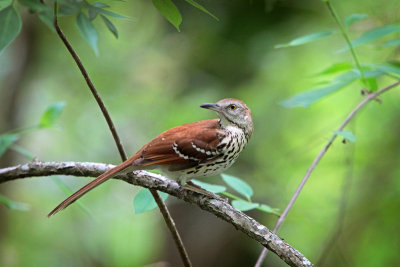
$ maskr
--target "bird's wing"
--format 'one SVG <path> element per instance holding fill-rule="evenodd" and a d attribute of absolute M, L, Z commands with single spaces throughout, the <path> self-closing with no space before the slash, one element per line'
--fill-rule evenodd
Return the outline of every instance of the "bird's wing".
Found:
<path fill-rule="evenodd" d="M 218 145 L 224 136 L 223 130 L 221 130 L 217 119 L 212 120 L 206 120 L 187 124 L 173 128 L 164 132 L 151 141 L 138 152 L 138 159 L 133 162 L 134 166 L 167 165 L 182 166 L 182 168 L 188 168 L 208 161 L 220 156 L 220 150 L 218 149 Z"/>

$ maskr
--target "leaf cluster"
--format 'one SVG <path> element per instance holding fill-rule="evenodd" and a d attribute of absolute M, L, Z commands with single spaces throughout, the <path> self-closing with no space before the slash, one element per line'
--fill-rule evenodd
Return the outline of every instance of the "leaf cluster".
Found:
<path fill-rule="evenodd" d="M 349 61 L 335 63 L 318 73 L 315 77 L 327 79 L 323 85 L 295 95 L 279 103 L 286 108 L 301 107 L 308 107 L 323 98 L 346 87 L 356 81 L 360 81 L 364 87 L 369 91 L 376 91 L 378 87 L 378 77 L 388 76 L 396 79 L 400 78 L 400 62 L 387 62 L 383 64 L 364 63 L 360 65 L 362 67 L 355 66 Z M 374 42 L 395 33 L 400 33 L 400 25 L 386 25 L 384 26 L 371 29 L 364 32 L 357 38 L 339 50 L 338 53 L 344 52 L 350 49 Z M 287 48 L 306 44 L 317 41 L 335 34 L 340 33 L 336 30 L 327 30 L 309 34 L 294 39 L 287 43 L 276 45 L 275 48 Z M 344 19 L 344 25 L 347 29 L 352 25 L 359 21 L 367 18 L 367 14 L 353 14 Z M 399 39 L 395 38 L 386 41 L 378 46 L 382 48 L 393 46 L 400 43 Z M 347 30 L 343 33 L 348 35 Z"/>
<path fill-rule="evenodd" d="M 219 194 L 218 193 L 231 198 L 233 207 L 241 211 L 247 211 L 257 209 L 261 211 L 279 216 L 280 214 L 278 209 L 270 207 L 269 205 L 252 202 L 251 197 L 253 196 L 254 192 L 251 186 L 243 180 L 237 177 L 231 175 L 225 174 L 221 174 L 222 180 L 230 187 L 235 191 L 241 195 L 242 197 L 236 195 L 227 191 L 227 187 L 220 185 L 212 184 L 203 182 L 196 180 L 192 180 L 193 183 L 210 192 L 215 194 Z M 156 208 L 157 206 L 149 190 L 144 188 L 143 187 L 136 195 L 133 201 L 134 211 L 137 214 L 152 210 Z M 168 198 L 167 194 L 160 192 L 161 195 L 164 201 Z"/>

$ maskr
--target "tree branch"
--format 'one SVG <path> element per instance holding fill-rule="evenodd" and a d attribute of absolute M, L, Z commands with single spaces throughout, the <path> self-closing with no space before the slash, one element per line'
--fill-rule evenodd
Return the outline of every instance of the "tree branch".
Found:
<path fill-rule="evenodd" d="M 307 171 L 285 209 L 279 218 L 273 230 L 273 233 L 276 233 L 282 224 L 288 213 L 301 191 L 311 174 L 319 162 L 325 154 L 336 138 L 338 134 L 333 134 L 331 138 L 328 142 L 322 149 L 316 157 Z M 380 95 L 385 92 L 399 85 L 400 81 L 398 81 L 374 93 L 371 93 L 360 102 L 350 113 L 339 127 L 337 131 L 342 131 L 345 127 L 362 108 L 370 101 L 376 99 Z M 259 257 L 254 267 L 260 267 L 268 251 L 267 248 L 264 248 Z"/>
<path fill-rule="evenodd" d="M 233 226 L 276 254 L 290 266 L 313 266 L 313 264 L 298 251 L 268 229 L 247 215 L 235 209 L 225 200 L 221 198 L 211 198 L 207 196 L 183 189 L 174 181 L 168 179 L 160 175 L 144 171 L 136 171 L 127 175 L 119 174 L 113 178 L 119 179 L 131 184 L 140 186 L 155 190 L 162 191 L 190 203 L 198 206 L 202 209 L 207 211 L 215 215 L 221 219 L 233 225 Z M 97 163 L 81 162 L 33 162 L 31 163 L 0 169 L 0 183 L 28 177 L 58 175 L 88 176 L 95 177 L 114 167 L 114 165 Z"/>
<path fill-rule="evenodd" d="M 122 161 L 126 161 L 127 157 L 120 139 L 112 120 L 106 108 L 104 103 L 101 98 L 93 84 L 86 70 L 79 57 L 71 45 L 62 31 L 58 24 L 58 4 L 55 0 L 54 7 L 54 26 L 58 35 L 62 41 L 73 58 L 95 99 L 98 105 L 99 106 L 111 132 L 120 155 Z M 157 204 L 171 234 L 176 245 L 184 265 L 184 266 L 188 267 L 192 266 L 187 252 L 185 248 L 182 240 L 173 220 L 166 206 L 158 192 L 155 190 L 149 189 L 154 199 Z"/>

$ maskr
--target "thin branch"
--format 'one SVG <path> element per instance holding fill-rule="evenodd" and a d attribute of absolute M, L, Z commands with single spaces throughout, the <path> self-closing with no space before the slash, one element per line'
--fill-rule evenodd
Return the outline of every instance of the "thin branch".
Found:
<path fill-rule="evenodd" d="M 98 104 L 106 121 L 114 139 L 116 145 L 118 149 L 122 161 L 126 161 L 127 157 L 120 139 L 112 120 L 106 108 L 104 103 L 101 98 L 94 86 L 88 74 L 79 57 L 69 42 L 64 34 L 61 30 L 58 24 L 58 10 L 57 1 L 55 1 L 54 6 L 54 25 L 57 33 L 60 38 L 63 42 L 66 47 L 76 63 L 89 88 Z M 178 231 L 172 218 L 166 206 L 158 192 L 155 190 L 150 190 L 151 193 L 160 210 L 167 225 L 172 235 L 174 241 L 178 249 L 180 255 L 185 267 L 192 267 L 189 257 Z"/>
<path fill-rule="evenodd" d="M 127 157 L 120 139 L 116 131 L 115 127 L 111 118 L 106 108 L 104 103 L 101 98 L 94 86 L 88 74 L 79 57 L 69 42 L 64 34 L 61 30 L 58 24 L 58 19 L 57 12 L 54 15 L 54 25 L 57 33 L 60 38 L 70 53 L 79 69 L 96 101 L 101 110 L 104 117 L 105 118 L 114 139 L 120 155 L 120 156 L 124 162 L 127 158 Z M 55 7 L 55 13 L 57 11 L 57 7 Z M 55 2 L 55 6 L 57 6 L 57 2 Z"/>
<path fill-rule="evenodd" d="M 319 162 L 325 154 L 338 135 L 334 134 L 333 135 L 328 142 L 322 149 L 316 157 L 307 171 L 296 190 L 291 199 L 285 208 L 283 212 L 279 218 L 273 230 L 273 233 L 276 233 L 282 224 L 291 208 L 311 174 Z M 398 81 L 374 93 L 371 93 L 360 102 L 350 113 L 343 122 L 340 126 L 337 131 L 342 131 L 345 127 L 352 119 L 366 104 L 372 100 L 376 99 L 376 97 L 389 90 L 399 85 L 400 81 Z M 257 260 L 255 267 L 260 267 L 268 251 L 265 247 Z"/>
<path fill-rule="evenodd" d="M 339 205 L 338 213 L 336 221 L 333 225 L 333 229 L 327 242 L 318 260 L 317 266 L 322 267 L 325 263 L 326 259 L 328 258 L 329 254 L 338 240 L 342 232 L 347 209 L 347 205 L 348 201 L 354 173 L 354 164 L 355 150 L 355 146 L 351 146 L 351 152 L 347 156 L 345 164 L 346 164 L 348 169 L 347 174 L 344 178 L 340 200 Z M 356 121 L 356 118 L 352 122 L 353 129 Z"/>
<path fill-rule="evenodd" d="M 272 232 L 269 229 L 242 212 L 235 209 L 224 199 L 219 197 L 214 198 L 194 192 L 185 190 L 179 186 L 177 182 L 170 180 L 160 175 L 144 171 L 136 171 L 127 175 L 119 174 L 113 178 L 119 179 L 131 184 L 145 187 L 150 189 L 162 191 L 190 203 L 198 206 L 202 209 L 211 213 L 223 220 L 233 225 L 234 227 L 269 249 L 277 255 L 290 266 L 313 266 L 313 264 L 298 251 Z M 28 177 L 58 175 L 88 176 L 95 177 L 114 167 L 114 165 L 107 164 L 80 162 L 32 162 L 26 164 L 0 169 L 0 183 Z"/>

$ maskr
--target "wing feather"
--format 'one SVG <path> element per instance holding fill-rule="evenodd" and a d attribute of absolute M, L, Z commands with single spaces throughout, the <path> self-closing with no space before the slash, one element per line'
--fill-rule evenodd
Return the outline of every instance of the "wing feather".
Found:
<path fill-rule="evenodd" d="M 217 119 L 213 119 L 186 124 L 173 128 L 162 133 L 151 141 L 138 152 L 140 156 L 133 164 L 137 166 L 164 165 L 179 165 L 191 167 L 215 158 L 220 154 L 217 147 L 224 135 L 224 131 L 221 130 Z"/>

